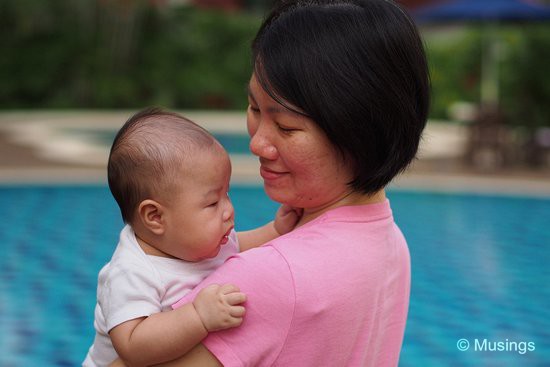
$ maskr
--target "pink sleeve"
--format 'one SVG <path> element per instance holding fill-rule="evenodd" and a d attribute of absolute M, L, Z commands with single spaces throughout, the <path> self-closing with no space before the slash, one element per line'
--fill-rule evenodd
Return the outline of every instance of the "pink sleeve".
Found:
<path fill-rule="evenodd" d="M 293 280 L 287 263 L 280 253 L 271 246 L 265 246 L 244 252 L 231 258 L 221 267 L 206 279 L 189 294 L 172 307 L 176 308 L 191 301 L 200 289 L 210 284 L 222 284 L 229 283 L 237 285 L 247 296 L 246 306 L 246 314 L 240 327 L 212 333 L 202 342 L 216 357 L 224 366 L 268 366 L 272 365 L 282 348 L 288 333 L 294 310 L 295 297 Z"/>

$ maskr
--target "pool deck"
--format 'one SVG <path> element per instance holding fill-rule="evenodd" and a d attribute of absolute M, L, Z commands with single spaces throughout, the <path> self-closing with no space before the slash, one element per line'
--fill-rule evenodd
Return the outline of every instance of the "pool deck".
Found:
<path fill-rule="evenodd" d="M 71 184 L 106 183 L 106 164 L 109 147 L 90 140 L 87 136 L 68 131 L 72 129 L 117 130 L 134 111 L 26 111 L 22 112 L 0 112 L 0 185 L 53 184 Z M 411 189 L 441 191 L 487 193 L 550 197 L 550 166 L 543 169 L 532 169 L 522 168 L 491 170 L 477 170 L 465 165 L 462 158 L 466 139 L 466 130 L 463 126 L 441 123 L 429 123 L 425 131 L 418 158 L 411 167 L 390 185 L 396 189 Z M 245 115 L 241 112 L 182 111 L 186 116 L 213 132 L 245 134 Z M 258 159 L 248 155 L 232 155 L 233 169 L 232 182 L 240 184 L 261 184 L 258 172 Z"/>

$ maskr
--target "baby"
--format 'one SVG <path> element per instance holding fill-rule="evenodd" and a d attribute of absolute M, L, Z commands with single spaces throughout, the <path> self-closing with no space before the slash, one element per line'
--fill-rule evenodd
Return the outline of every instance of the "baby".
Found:
<path fill-rule="evenodd" d="M 120 208 L 125 225 L 121 232 L 119 243 L 110 262 L 99 272 L 94 326 L 96 330 L 95 339 L 84 362 L 83 366 L 105 366 L 119 357 L 129 365 L 149 365 L 172 360 L 198 344 L 209 332 L 239 326 L 245 311 L 242 304 L 247 298 L 235 285 L 212 285 L 202 290 L 193 302 L 175 310 L 170 307 L 233 254 L 258 246 L 293 229 L 300 215 L 298 211 L 284 206 L 279 209 L 274 221 L 254 230 L 238 233 L 234 231 L 234 209 L 228 196 L 231 168 L 228 154 L 209 132 L 178 114 L 150 108 L 138 113 L 130 118 L 119 131 L 112 145 L 108 165 L 108 180 L 110 189 Z M 175 313 L 179 322 L 173 323 Z"/>

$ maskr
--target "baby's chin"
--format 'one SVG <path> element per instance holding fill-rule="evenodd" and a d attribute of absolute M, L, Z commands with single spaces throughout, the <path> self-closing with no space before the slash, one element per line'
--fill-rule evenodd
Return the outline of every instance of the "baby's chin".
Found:
<path fill-rule="evenodd" d="M 219 253 L 221 249 L 222 244 L 220 243 L 211 253 L 202 255 L 202 256 L 197 259 L 196 261 L 201 261 L 211 259 L 217 256 Z"/>

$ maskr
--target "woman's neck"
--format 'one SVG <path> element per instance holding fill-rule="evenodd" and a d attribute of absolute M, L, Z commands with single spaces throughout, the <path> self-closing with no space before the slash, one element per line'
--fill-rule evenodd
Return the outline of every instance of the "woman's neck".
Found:
<path fill-rule="evenodd" d="M 386 198 L 385 191 L 383 189 L 371 195 L 354 192 L 349 192 L 326 204 L 320 207 L 312 208 L 304 208 L 303 214 L 296 227 L 298 227 L 309 222 L 323 214 L 329 210 L 344 206 L 351 206 L 373 204 L 383 202 Z"/>

